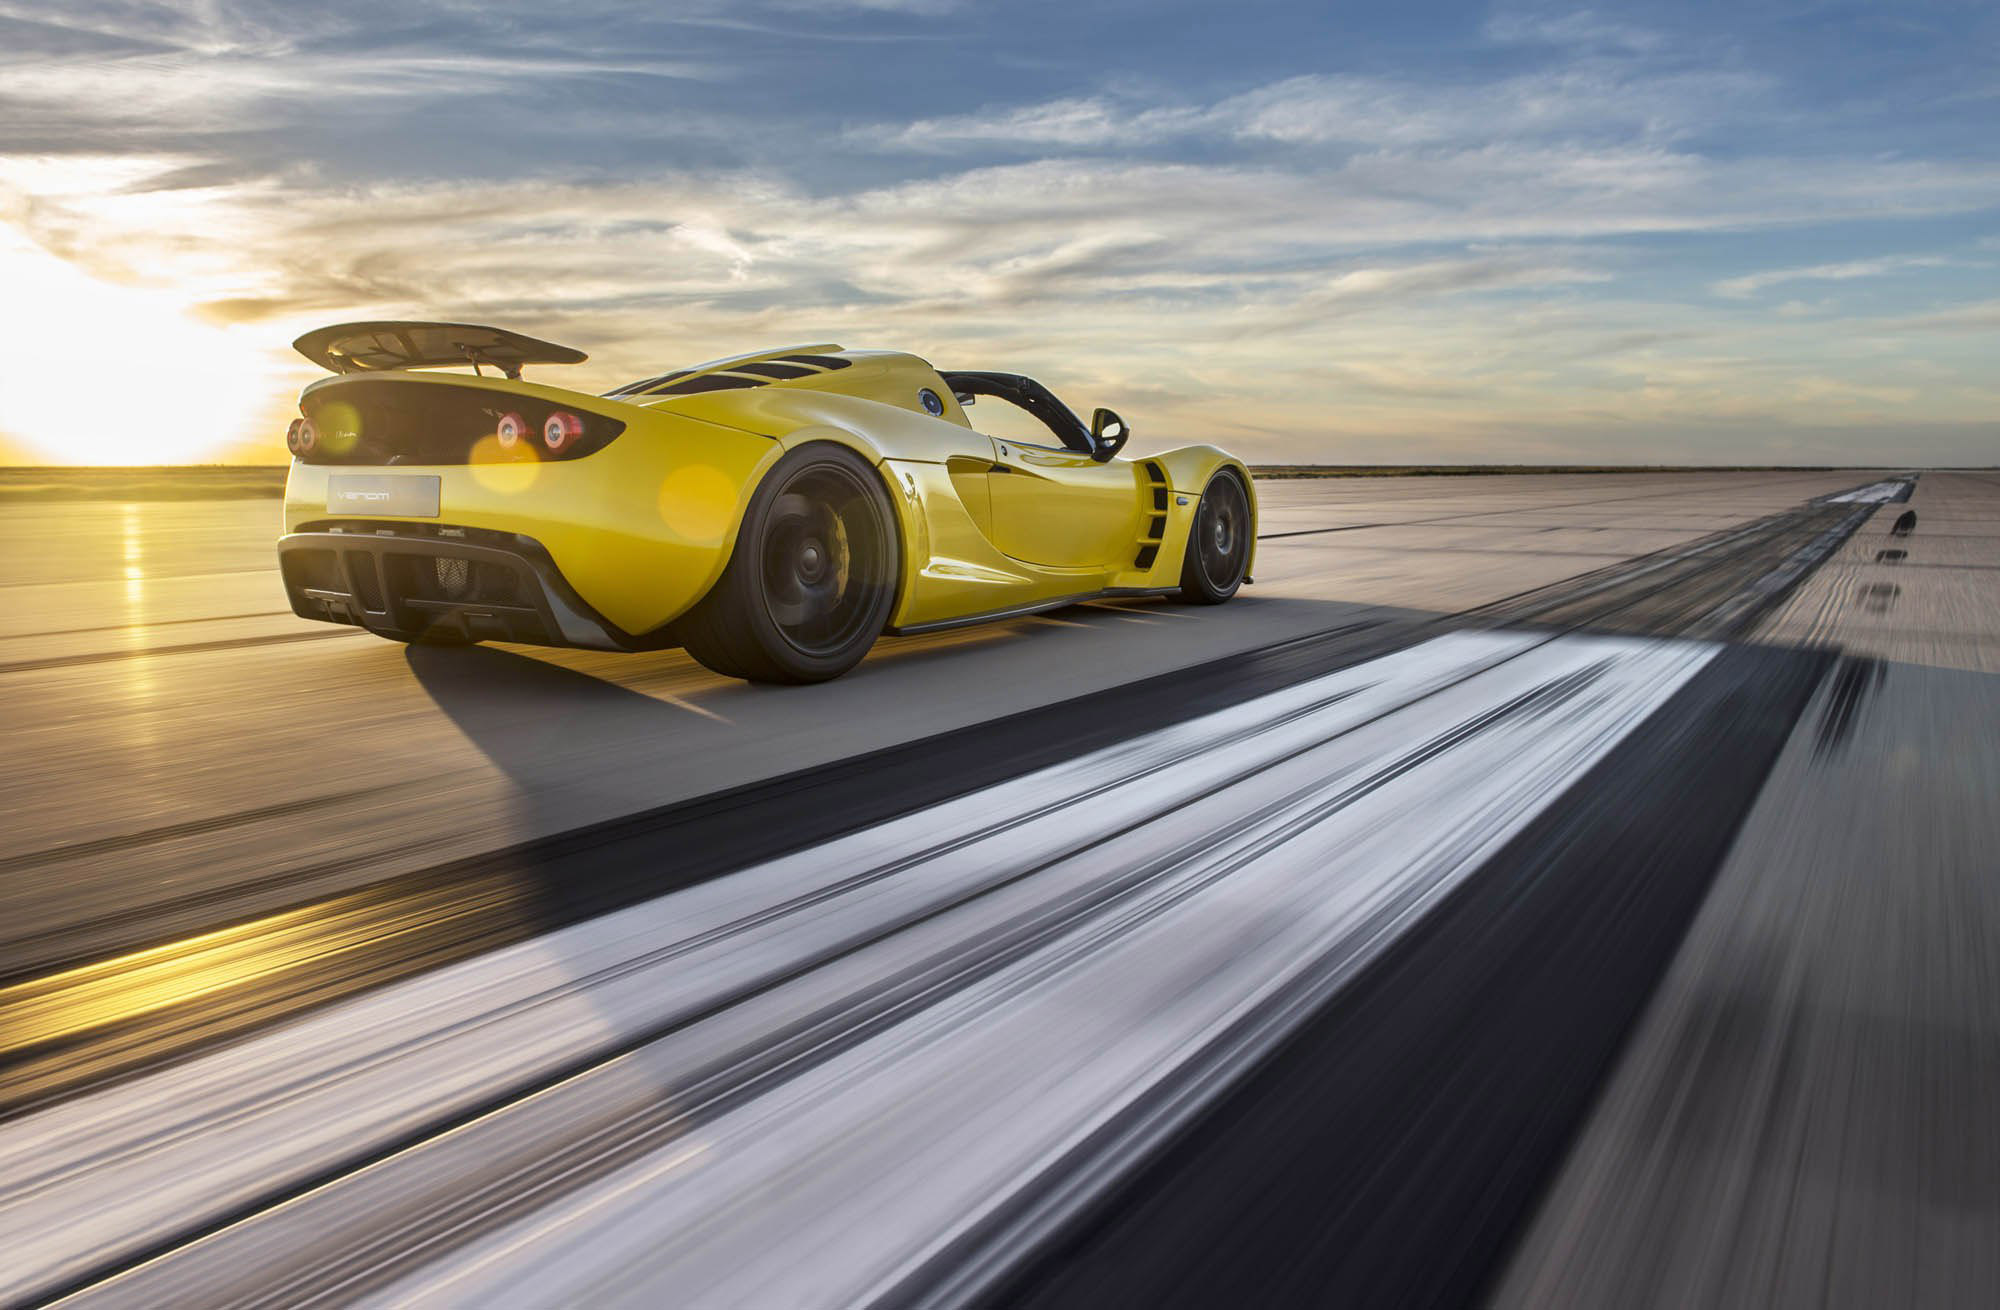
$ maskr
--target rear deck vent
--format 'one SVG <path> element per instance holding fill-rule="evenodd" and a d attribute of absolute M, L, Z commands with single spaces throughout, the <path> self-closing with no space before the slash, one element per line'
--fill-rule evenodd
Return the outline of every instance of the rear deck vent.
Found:
<path fill-rule="evenodd" d="M 745 389 L 769 384 L 768 380 L 721 373 L 699 375 L 674 384 L 654 388 L 644 394 L 653 395 L 684 395 L 735 389 Z"/>
<path fill-rule="evenodd" d="M 687 376 L 691 370 L 682 369 L 620 386 L 603 394 L 607 397 L 644 393 Z"/>
<path fill-rule="evenodd" d="M 788 380 L 804 377 L 815 376 L 820 370 L 792 364 L 769 362 L 753 362 L 733 366 L 730 371 L 738 373 L 751 374 L 776 380 Z"/>

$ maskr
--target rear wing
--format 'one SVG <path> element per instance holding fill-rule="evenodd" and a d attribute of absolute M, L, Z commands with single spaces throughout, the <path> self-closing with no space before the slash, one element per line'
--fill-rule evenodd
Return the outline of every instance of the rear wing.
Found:
<path fill-rule="evenodd" d="M 525 364 L 574 364 L 586 360 L 585 352 L 497 328 L 466 324 L 410 321 L 375 321 L 332 325 L 316 329 L 296 339 L 293 346 L 309 360 L 337 374 L 470 364 L 495 366 L 508 378 L 518 378 Z"/>

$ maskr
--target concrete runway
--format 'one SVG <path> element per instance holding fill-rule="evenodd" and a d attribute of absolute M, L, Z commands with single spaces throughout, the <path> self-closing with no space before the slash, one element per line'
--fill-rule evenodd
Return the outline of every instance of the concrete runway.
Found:
<path fill-rule="evenodd" d="M 844 757 L 1335 626 L 1382 608 L 1436 615 L 1463 610 L 1711 532 L 1868 479 L 1866 473 L 1809 473 L 1302 480 L 1264 484 L 1256 585 L 1215 611 L 1148 605 L 1096 605 L 939 636 L 886 640 L 855 674 L 807 693 L 747 686 L 711 675 L 678 652 L 626 656 L 526 648 L 412 652 L 363 633 L 303 622 L 285 610 L 272 558 L 274 507 L 262 502 L 11 507 L 0 518 L 0 546 L 15 563 L 0 611 L 0 677 L 14 748 L 0 763 L 7 812 L 0 842 L 0 948 L 16 970 L 109 951 L 349 889 L 447 859 Z"/>
<path fill-rule="evenodd" d="M 1921 479 L 1907 504 L 1884 508 L 1759 630 L 1760 639 L 1786 644 L 1833 643 L 1850 652 L 1920 665 L 2000 673 L 2000 643 L 1994 642 L 1994 597 L 2000 586 L 2000 474 L 1933 474 Z M 1891 531 L 1907 511 L 1916 515 L 1916 527 L 1905 537 Z"/>
<path fill-rule="evenodd" d="M 1838 472 L 1300 480 L 1262 484 L 1257 584 L 1222 609 L 1103 603 L 957 634 L 886 641 L 854 675 L 818 689 L 759 689 L 715 679 L 682 657 L 493 648 L 413 651 L 281 611 L 267 503 L 14 506 L 0 517 L 15 568 L 0 624 L 0 687 L 12 729 L 0 863 L 0 1162 L 32 1188 L 0 1188 L 0 1232 L 20 1254 L 6 1296 L 83 1290 L 113 1305 L 301 1294 L 449 1297 L 449 1286 L 536 1287 L 535 1300 L 608 1302 L 671 1286 L 776 1290 L 721 1253 L 770 1247 L 758 1207 L 799 1158 L 827 1161 L 815 1184 L 850 1196 L 905 1175 L 941 1199 L 866 1234 L 785 1221 L 821 1288 L 1090 1304 L 1112 1294 L 1193 1305 L 1230 1287 L 1271 1302 L 1432 1298 L 1574 1303 L 1955 1300 L 2000 1286 L 1975 1236 L 2000 1170 L 1983 1117 L 1995 1027 L 1984 980 L 2000 959 L 1989 882 L 1997 669 L 2000 478 L 1927 473 L 1907 506 L 1805 505 L 1878 476 Z M 984 879 L 947 913 L 869 894 L 813 904 L 798 933 L 859 932 L 832 957 L 759 925 L 737 965 L 682 956 L 692 916 L 886 860 L 899 831 L 941 853 L 953 824 L 992 822 L 1065 768 L 1104 771 L 1082 794 L 1144 798 L 1148 847 L 1100 851 L 1113 801 L 1036 823 L 1048 864 L 996 831 L 993 859 L 917 876 L 912 894 Z M 930 1129 L 923 1090 L 980 1069 L 1032 1071 L 1082 1014 L 1160 1043 L 1119 1066 L 1107 1037 L 1068 1032 L 1072 1103 L 974 1076 Z M 432 1254 L 470 1194 L 524 1197 L 548 1186 L 555 1153 L 591 1179 L 574 1212 L 507 1204 Z M 1285 978 L 1318 999 L 1261 1017 L 1268 1055 L 1202 1033 Z M 727 1242 L 672 1254 L 647 1228 L 654 1205 L 738 1216 Z M 652 1104 L 704 1102 L 700 1177 L 657 1148 Z M 769 1062 L 845 994 L 824 1057 L 765 1098 Z M 1151 750 L 1221 774 L 1178 804 L 1129 769 Z M 501 996 L 557 978 L 569 1020 L 504 1015 Z M 1184 944 L 1130 959 L 1078 944 L 1138 930 Z M 1363 909 L 1285 946 L 1265 922 L 1298 924 L 1352 896 Z M 443 1057 L 444 1016 L 512 1037 Z M 905 1018 L 907 975 L 933 949 L 949 967 Z M 1889 1049 L 1900 1071 L 1831 1106 L 1809 1090 L 1867 1078 Z M 1893 663 L 1686 640 L 1752 637 L 1778 647 L 1842 645 Z M 898 1055 L 943 1012 L 953 1057 Z M 276 1132 L 261 1080 L 279 1076 L 302 1120 Z M 1008 1158 L 941 1135 L 987 1116 Z M 375 1083 L 355 1082 L 345 1032 L 377 1043 Z M 783 1121 L 788 1156 L 729 1126 Z M 1823 1223 L 1785 1211 L 1800 1178 L 1814 1187 Z M 1060 1147 L 1090 1121 L 1124 1146 Z M 863 1145 L 886 1122 L 919 1134 L 905 1147 Z M 412 1198 L 388 1229 L 379 1175 Z M 839 1113 L 792 1099 L 823 1076 Z M 695 1078 L 729 1049 L 728 1093 Z M 1888 546 L 1887 525 L 1910 508 L 1919 529 Z M 1229 843 L 1266 823 L 1252 858 Z M 1758 1055 L 1799 1050 L 1776 1075 Z"/>
<path fill-rule="evenodd" d="M 1762 642 L 1823 642 L 1849 652 L 1806 710 L 1614 1077 L 1500 1288 L 1505 1307 L 1990 1305 L 2000 1293 L 2000 1124 L 1993 1112 L 2000 1076 L 2000 814 L 2000 486 L 1996 475 L 1928 474 L 1906 504 L 1885 505 L 1757 631 Z M 1917 516 L 1907 536 L 1891 531 L 1907 509 Z"/>

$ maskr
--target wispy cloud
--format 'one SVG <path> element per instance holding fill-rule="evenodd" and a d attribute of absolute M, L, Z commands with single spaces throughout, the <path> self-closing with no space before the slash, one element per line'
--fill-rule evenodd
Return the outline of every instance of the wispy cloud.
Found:
<path fill-rule="evenodd" d="M 1484 29 L 1491 39 L 1503 43 L 1618 50 L 1643 53 L 1657 50 L 1667 43 L 1659 32 L 1610 17 L 1590 8 L 1560 11 L 1508 9 L 1490 17 Z"/>
<path fill-rule="evenodd" d="M 1713 283 L 1712 290 L 1719 295 L 1732 298 L 1748 298 L 1770 287 L 1800 281 L 1843 281 L 1886 276 L 1911 269 L 1939 267 L 1954 262 L 1942 256 L 1905 255 L 1884 257 L 1802 267 L 1774 269 L 1724 279 Z"/>
<path fill-rule="evenodd" d="M 2000 328 L 2000 297 L 1937 309 L 1929 312 L 1894 318 L 1883 326 L 1899 331 L 1916 331 L 1960 334 L 1970 332 L 1989 333 Z"/>
<path fill-rule="evenodd" d="M 1373 76 L 1316 74 L 1287 78 L 1203 104 L 1154 104 L 1107 96 L 1057 99 L 1023 106 L 989 106 L 972 113 L 854 129 L 850 139 L 886 148 L 946 152 L 974 145 L 1026 154 L 1045 148 L 1138 149 L 1204 139 L 1267 142 L 1293 146 L 1403 147 L 1545 140 L 1671 140 L 1739 111 L 1769 91 L 1767 79 L 1741 72 L 1706 70 L 1655 71 L 1642 65 L 1592 62 L 1466 85 L 1447 85 Z"/>

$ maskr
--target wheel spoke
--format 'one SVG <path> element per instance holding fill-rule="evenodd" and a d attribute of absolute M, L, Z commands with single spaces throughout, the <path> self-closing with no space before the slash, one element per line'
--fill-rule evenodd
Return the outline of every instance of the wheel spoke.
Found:
<path fill-rule="evenodd" d="M 773 502 L 770 520 L 774 525 L 787 520 L 795 520 L 808 524 L 816 518 L 821 508 L 806 496 L 795 492 L 789 492 L 776 498 Z"/>
<path fill-rule="evenodd" d="M 1247 559 L 1249 515 L 1245 495 L 1232 476 L 1218 476 L 1205 496 L 1195 525 L 1197 556 L 1205 579 L 1218 593 L 1227 591 L 1239 583 Z"/>
<path fill-rule="evenodd" d="M 849 643 L 864 627 L 880 622 L 878 607 L 884 562 L 888 557 L 888 525 L 878 502 L 852 472 L 835 465 L 815 465 L 799 470 L 774 499 L 765 524 L 762 555 L 766 611 L 788 642 L 807 654 L 830 653 Z"/>

